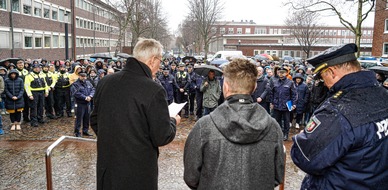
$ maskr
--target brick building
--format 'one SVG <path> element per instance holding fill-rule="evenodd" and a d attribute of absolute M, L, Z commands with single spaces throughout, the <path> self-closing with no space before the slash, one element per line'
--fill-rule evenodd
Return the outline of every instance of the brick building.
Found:
<path fill-rule="evenodd" d="M 306 56 L 295 37 L 291 35 L 291 31 L 287 26 L 275 25 L 259 25 L 252 21 L 242 21 L 240 22 L 219 22 L 213 27 L 212 31 L 216 33 L 216 39 L 210 46 L 210 51 L 213 52 L 224 50 L 242 50 L 244 55 L 249 56 L 265 53 L 279 57 L 288 56 L 306 58 Z M 320 37 L 318 42 L 312 49 L 310 56 L 313 56 L 330 47 L 341 44 L 354 42 L 355 36 L 349 30 L 342 26 L 324 26 L 320 28 Z M 363 30 L 363 35 L 361 41 L 361 55 L 371 55 L 373 32 L 373 27 L 365 27 Z"/>
<path fill-rule="evenodd" d="M 78 58 L 87 57 L 95 53 L 111 53 L 115 51 L 116 46 L 118 39 L 118 29 L 117 24 L 114 20 L 114 14 L 119 13 L 116 9 L 106 4 L 99 0 L 18 0 L 0 0 L 0 59 L 10 57 L 33 58 L 45 58 L 49 60 L 61 59 L 65 59 L 65 24 L 68 23 L 68 36 L 69 48 L 68 52 L 69 58 Z M 73 44 L 77 44 L 74 50 Z M 74 40 L 73 36 L 76 36 Z"/>
<path fill-rule="evenodd" d="M 372 55 L 378 57 L 388 57 L 388 2 L 384 1 L 376 1 L 375 15 L 374 24 L 373 46 L 372 51 Z"/>

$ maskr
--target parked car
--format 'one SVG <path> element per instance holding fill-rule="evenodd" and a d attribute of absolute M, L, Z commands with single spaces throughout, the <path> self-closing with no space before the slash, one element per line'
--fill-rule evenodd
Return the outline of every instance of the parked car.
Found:
<path fill-rule="evenodd" d="M 367 69 L 371 67 L 376 66 L 381 63 L 380 62 L 378 59 L 378 58 L 371 56 L 360 56 L 357 60 L 359 61 L 362 67 Z"/>

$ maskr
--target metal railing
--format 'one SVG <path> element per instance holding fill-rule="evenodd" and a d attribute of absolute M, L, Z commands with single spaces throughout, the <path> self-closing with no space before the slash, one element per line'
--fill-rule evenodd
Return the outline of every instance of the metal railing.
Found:
<path fill-rule="evenodd" d="M 51 154 L 52 150 L 66 140 L 77 141 L 96 142 L 98 141 L 94 139 L 92 139 L 84 138 L 68 136 L 62 136 L 47 148 L 45 157 L 46 165 L 46 174 L 47 186 L 47 190 L 51 190 L 53 189 L 52 174 L 52 169 Z"/>

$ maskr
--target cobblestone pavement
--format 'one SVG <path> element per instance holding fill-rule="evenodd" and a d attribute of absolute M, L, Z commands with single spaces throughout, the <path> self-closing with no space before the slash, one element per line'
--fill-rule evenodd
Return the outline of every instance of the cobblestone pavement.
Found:
<path fill-rule="evenodd" d="M 37 189 L 46 189 L 45 153 L 48 146 L 61 136 L 66 135 L 73 136 L 73 118 L 63 118 L 51 121 L 37 128 L 33 128 L 26 124 L 22 124 L 22 131 L 12 132 L 9 131 L 9 116 L 3 116 L 3 120 L 5 135 L 0 136 L 0 189 L 24 190 Z M 70 142 L 66 141 L 55 149 L 52 154 L 53 189 L 95 189 L 96 164 L 96 144 L 91 142 Z M 177 127 L 177 135 L 173 142 L 166 146 L 160 148 L 159 167 L 159 189 L 178 190 L 183 190 L 188 189 L 183 180 L 183 150 L 185 141 L 194 123 L 190 117 L 189 119 L 182 119 L 182 123 Z M 301 181 L 304 175 L 292 162 L 287 153 L 286 176 L 285 189 L 290 190 L 299 189 Z M 292 143 L 288 140 L 285 144 L 288 150 Z"/>

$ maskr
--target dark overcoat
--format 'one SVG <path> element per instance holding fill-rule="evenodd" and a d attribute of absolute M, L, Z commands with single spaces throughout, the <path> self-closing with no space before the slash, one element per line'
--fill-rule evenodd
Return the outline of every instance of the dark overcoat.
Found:
<path fill-rule="evenodd" d="M 157 189 L 158 169 L 157 161 L 159 152 L 158 147 L 168 144 L 174 139 L 176 132 L 175 119 L 169 117 L 168 107 L 163 87 L 152 80 L 151 70 L 144 64 L 134 58 L 129 58 L 125 67 L 122 71 L 104 77 L 98 84 L 94 98 L 94 109 L 91 115 L 91 126 L 97 135 L 97 148 L 98 152 L 97 157 L 97 189 L 112 189 L 116 190 L 125 189 Z"/>
<path fill-rule="evenodd" d="M 24 108 L 24 101 L 23 97 L 24 89 L 24 85 L 23 81 L 19 76 L 19 72 L 14 69 L 9 72 L 8 77 L 4 82 L 5 84 L 5 91 L 6 97 L 4 101 L 5 101 L 5 108 L 8 110 L 16 110 L 22 108 Z M 15 79 L 13 79 L 9 76 L 13 73 L 17 74 L 16 75 Z M 18 98 L 15 100 L 11 99 L 14 95 Z"/>

